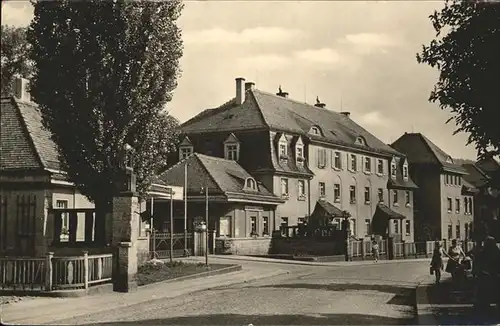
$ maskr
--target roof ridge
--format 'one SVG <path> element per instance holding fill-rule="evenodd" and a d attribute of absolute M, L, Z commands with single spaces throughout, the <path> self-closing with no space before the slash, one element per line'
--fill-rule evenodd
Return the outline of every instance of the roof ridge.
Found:
<path fill-rule="evenodd" d="M 12 103 L 13 103 L 19 115 L 20 119 L 20 123 L 23 129 L 23 132 L 28 139 L 28 141 L 34 153 L 34 155 L 37 159 L 43 169 L 47 168 L 34 141 L 30 131 L 27 124 L 25 117 L 21 111 L 21 107 L 20 107 L 17 99 L 13 96 L 11 96 Z M 33 108 L 38 109 L 37 105 L 32 105 Z M 24 104 L 28 104 L 24 101 L 20 101 Z"/>
<path fill-rule="evenodd" d="M 257 107 L 257 111 L 258 111 L 260 117 L 268 129 L 271 129 L 269 124 L 266 120 L 264 115 L 262 111 L 262 107 L 254 93 L 255 89 L 249 89 L 249 92 L 252 96 L 253 100 L 255 103 Z"/>

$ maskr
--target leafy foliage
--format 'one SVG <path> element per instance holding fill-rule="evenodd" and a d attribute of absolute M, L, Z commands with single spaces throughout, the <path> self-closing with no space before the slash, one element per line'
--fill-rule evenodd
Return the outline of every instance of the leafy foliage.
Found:
<path fill-rule="evenodd" d="M 446 0 L 444 8 L 440 11 L 436 11 L 430 18 L 436 32 L 436 38 L 417 55 L 417 62 L 425 63 L 440 71 L 439 79 L 429 98 L 432 102 L 438 101 L 441 108 L 450 110 L 453 115 L 447 122 L 454 119 L 458 127 L 455 133 L 462 132 L 469 132 L 468 144 L 473 143 L 478 151 L 478 155 L 482 157 L 489 155 L 500 155 L 500 130 L 499 125 L 500 99 L 498 95 L 500 82 L 500 3 L 489 1 L 468 1 Z"/>
<path fill-rule="evenodd" d="M 31 57 L 34 63 L 34 72 L 31 82 L 31 96 L 40 107 L 44 126 L 50 130 L 70 178 L 86 196 L 94 202 L 97 210 L 103 209 L 109 212 L 111 199 L 116 190 L 115 184 L 120 176 L 119 159 L 122 146 L 126 143 L 131 144 L 137 156 L 134 163 L 140 195 L 144 194 L 157 170 L 166 164 L 166 156 L 175 146 L 178 139 L 175 129 L 178 124 L 177 120 L 162 111 L 171 98 L 179 72 L 179 60 L 182 55 L 181 33 L 176 23 L 183 6 L 180 0 L 155 2 L 149 1 L 65 1 L 34 1 L 34 18 L 28 30 L 28 39 L 32 46 Z"/>
<path fill-rule="evenodd" d="M 26 39 L 26 30 L 25 28 L 2 25 L 1 29 L 1 94 L 11 94 L 13 86 L 13 81 L 15 74 L 25 78 L 29 77 L 32 71 L 32 67 L 28 59 L 29 48 L 29 44 Z"/>

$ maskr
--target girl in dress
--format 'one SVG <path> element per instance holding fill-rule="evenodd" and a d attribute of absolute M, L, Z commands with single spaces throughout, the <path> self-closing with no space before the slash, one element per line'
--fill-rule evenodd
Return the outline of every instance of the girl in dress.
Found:
<path fill-rule="evenodd" d="M 442 251 L 441 243 L 438 241 L 436 241 L 430 266 L 431 266 L 431 270 L 435 275 L 436 280 L 436 284 L 440 284 L 441 274 L 442 269 L 443 271 L 444 266 L 442 256 L 443 252 Z"/>

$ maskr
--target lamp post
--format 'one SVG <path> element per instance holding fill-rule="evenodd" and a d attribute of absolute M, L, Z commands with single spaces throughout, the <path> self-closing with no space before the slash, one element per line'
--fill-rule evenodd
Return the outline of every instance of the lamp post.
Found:
<path fill-rule="evenodd" d="M 344 221 L 343 221 L 345 233 L 345 261 L 349 261 L 349 227 L 350 229 L 349 223 L 349 219 L 351 216 L 351 214 L 347 211 L 343 211 L 342 214 Z"/>
<path fill-rule="evenodd" d="M 208 268 L 208 243 L 209 245 L 208 237 L 208 233 L 209 215 L 208 196 L 208 186 L 205 186 L 205 225 L 203 229 L 205 233 L 205 263 Z M 203 193 L 203 189 L 202 187 L 202 191 Z"/>

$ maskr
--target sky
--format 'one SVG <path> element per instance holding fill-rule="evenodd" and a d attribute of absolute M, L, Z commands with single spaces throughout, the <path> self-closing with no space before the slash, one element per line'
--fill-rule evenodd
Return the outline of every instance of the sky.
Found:
<path fill-rule="evenodd" d="M 435 10 L 443 7 L 443 1 L 253 1 L 186 1 L 179 23 L 183 35 L 184 52 L 181 62 L 182 73 L 172 100 L 168 105 L 169 112 L 183 122 L 205 109 L 219 106 L 235 96 L 235 77 L 241 77 L 254 82 L 259 90 L 277 93 L 279 84 L 293 99 L 314 104 L 317 96 L 330 110 L 351 112 L 351 118 L 386 143 L 392 143 L 405 132 L 421 132 L 452 157 L 475 159 L 476 153 L 473 146 L 466 146 L 467 134 L 452 135 L 457 126 L 452 122 L 445 124 L 451 113 L 439 109 L 437 104 L 428 102 L 428 97 L 438 77 L 438 70 L 416 62 L 416 53 L 435 36 L 429 16 Z M 28 26 L 34 11 L 28 1 L 10 1 L 3 3 L 2 24 Z"/>

